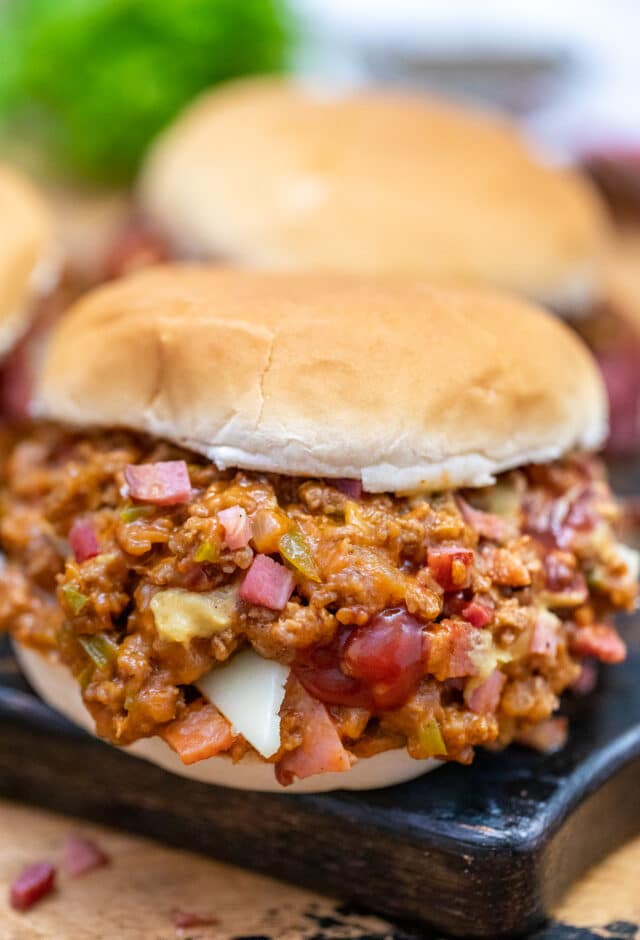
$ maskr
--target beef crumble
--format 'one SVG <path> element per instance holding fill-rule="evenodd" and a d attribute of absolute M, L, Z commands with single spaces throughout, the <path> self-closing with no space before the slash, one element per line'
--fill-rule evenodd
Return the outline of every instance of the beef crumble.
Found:
<path fill-rule="evenodd" d="M 615 609 L 632 609 L 637 598 L 633 555 L 615 540 L 618 512 L 597 460 L 580 456 L 506 473 L 490 488 L 406 497 L 361 493 L 353 481 L 308 480 L 248 472 L 221 472 L 203 458 L 160 441 L 125 432 L 77 433 L 53 426 L 39 426 L 17 440 L 4 466 L 0 530 L 6 561 L 1 573 L 0 624 L 22 643 L 58 655 L 76 677 L 100 735 L 119 745 L 160 734 L 189 762 L 223 751 L 238 759 L 251 747 L 199 693 L 194 683 L 246 646 L 291 668 L 281 716 L 281 747 L 272 758 L 282 783 L 306 772 L 294 759 L 310 727 L 322 728 L 351 759 L 405 746 L 414 758 L 436 756 L 469 763 L 475 746 L 503 746 L 543 725 L 557 708 L 560 694 L 579 679 L 582 661 L 623 659 L 624 645 L 607 619 Z M 199 631 L 178 641 L 158 628 L 158 599 L 217 598 L 234 598 L 227 622 L 213 631 Z M 164 506 L 132 499 L 125 468 L 170 460 L 185 461 L 192 492 L 183 502 Z M 242 588 L 257 557 L 270 557 L 293 589 L 279 610 L 243 599 Z M 249 529 L 234 549 L 219 513 L 240 506 Z"/>

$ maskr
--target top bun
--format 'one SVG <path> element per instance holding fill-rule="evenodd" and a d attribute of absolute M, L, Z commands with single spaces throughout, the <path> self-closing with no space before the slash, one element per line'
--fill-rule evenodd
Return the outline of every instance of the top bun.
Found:
<path fill-rule="evenodd" d="M 45 203 L 33 186 L 19 172 L 0 164 L 0 356 L 4 356 L 27 327 L 36 298 L 51 289 L 56 280 L 57 270 L 53 252 L 53 228 L 52 217 Z"/>
<path fill-rule="evenodd" d="M 219 256 L 240 264 L 280 269 L 307 269 L 352 273 L 408 273 L 419 276 L 468 280 L 510 289 L 566 312 L 579 311 L 593 300 L 599 282 L 598 267 L 607 229 L 605 212 L 593 188 L 575 173 L 545 166 L 504 119 L 476 114 L 433 99 L 369 91 L 325 95 L 278 79 L 250 79 L 232 83 L 199 99 L 157 142 L 146 163 L 139 190 L 143 211 L 182 249 L 206 260 Z"/>
<path fill-rule="evenodd" d="M 489 290 L 437 287 L 418 280 L 250 272 L 169 264 L 147 270 L 94 290 L 73 306 L 54 332 L 35 401 L 38 415 L 80 426 L 123 426 L 173 440 L 209 457 L 221 468 L 234 466 L 299 475 L 360 478 L 368 491 L 408 491 L 490 483 L 495 473 L 517 465 L 553 459 L 572 449 L 597 447 L 606 432 L 606 403 L 598 371 L 582 342 L 561 322 L 522 301 Z"/>

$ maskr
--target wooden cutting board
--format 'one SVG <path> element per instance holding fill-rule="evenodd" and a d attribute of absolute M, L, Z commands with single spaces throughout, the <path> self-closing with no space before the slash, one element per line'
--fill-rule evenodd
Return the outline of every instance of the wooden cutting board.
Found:
<path fill-rule="evenodd" d="M 6 940 L 174 940 L 318 940 L 436 940 L 435 936 L 342 907 L 337 901 L 186 852 L 165 848 L 153 842 L 0 800 L 0 938 Z M 640 935 L 640 893 L 637 886 L 640 869 L 640 838 L 610 856 L 572 889 L 555 912 L 553 921 L 535 934 L 535 940 L 633 940 Z M 110 865 L 74 880 L 60 873 L 56 893 L 25 914 L 12 911 L 6 901 L 6 888 L 24 865 L 40 859 L 60 860 L 62 843 L 72 829 L 93 836 L 111 857 Z M 215 918 L 216 924 L 177 932 L 171 917 L 174 908 Z"/>

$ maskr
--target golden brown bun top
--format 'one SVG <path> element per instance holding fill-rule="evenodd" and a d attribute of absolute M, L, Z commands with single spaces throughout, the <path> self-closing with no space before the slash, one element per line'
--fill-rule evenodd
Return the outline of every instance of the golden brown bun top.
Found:
<path fill-rule="evenodd" d="M 497 117 L 481 116 L 434 99 L 371 91 L 321 96 L 310 89 L 275 79 L 253 79 L 234 82 L 201 98 L 159 139 L 148 160 L 139 186 L 143 210 L 181 247 L 206 260 L 218 255 L 240 264 L 279 269 L 309 269 L 350 273 L 410 273 L 417 276 L 454 278 L 504 287 L 559 307 L 578 308 L 590 301 L 597 286 L 599 260 L 607 227 L 604 211 L 592 187 L 575 173 L 545 166 L 510 125 Z"/>
<path fill-rule="evenodd" d="M 26 328 L 37 296 L 53 286 L 57 267 L 53 259 L 53 241 L 52 216 L 46 204 L 31 183 L 18 172 L 7 166 L 0 164 L 0 356 L 6 353 L 17 338 Z"/>
<path fill-rule="evenodd" d="M 81 426 L 124 426 L 176 441 L 208 456 L 221 467 L 237 466 L 297 475 L 362 478 L 368 491 L 399 491 L 465 485 L 486 485 L 499 470 L 533 461 L 551 460 L 574 448 L 593 448 L 601 442 L 606 426 L 606 404 L 598 371 L 581 341 L 558 320 L 520 300 L 486 290 L 437 287 L 413 279 L 254 273 L 179 265 L 152 268 L 95 290 L 74 306 L 55 331 L 41 381 L 36 410 L 39 415 Z"/>

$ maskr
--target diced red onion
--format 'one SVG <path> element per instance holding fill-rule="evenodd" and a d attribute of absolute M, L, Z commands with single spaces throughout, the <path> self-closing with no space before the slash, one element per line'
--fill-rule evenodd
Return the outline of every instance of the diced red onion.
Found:
<path fill-rule="evenodd" d="M 506 681 L 506 676 L 496 668 L 483 683 L 472 689 L 466 698 L 468 707 L 474 712 L 478 714 L 486 714 L 495 712 L 498 706 L 502 690 Z"/>
<path fill-rule="evenodd" d="M 47 862 L 38 862 L 25 868 L 10 886 L 9 898 L 11 906 L 16 910 L 24 911 L 30 908 L 53 890 L 55 883 L 55 867 Z"/>
<path fill-rule="evenodd" d="M 68 538 L 75 557 L 76 561 L 80 563 L 98 555 L 100 550 L 94 526 L 91 520 L 84 520 L 80 519 L 75 521 L 70 530 Z"/>
<path fill-rule="evenodd" d="M 592 660 L 587 660 L 582 661 L 580 673 L 577 678 L 571 685 L 571 691 L 577 695 L 586 695 L 592 692 L 597 683 L 598 677 L 598 670 L 597 663 Z"/>
<path fill-rule="evenodd" d="M 464 498 L 458 495 L 457 500 L 458 505 L 465 520 L 477 533 L 481 537 L 497 541 L 501 540 L 506 536 L 508 529 L 506 521 L 495 514 L 488 513 L 471 506 Z"/>
<path fill-rule="evenodd" d="M 570 649 L 573 654 L 583 657 L 593 657 L 605 663 L 620 663 L 626 658 L 626 645 L 613 626 L 606 624 L 590 624 L 578 629 L 570 640 Z"/>
<path fill-rule="evenodd" d="M 586 601 L 588 594 L 588 589 L 583 575 L 576 569 L 575 556 L 563 552 L 554 550 L 547 554 L 544 561 L 547 588 L 552 594 L 568 596 L 573 606 Z"/>
<path fill-rule="evenodd" d="M 591 532 L 599 520 L 599 514 L 597 508 L 597 494 L 591 485 L 587 486 L 573 499 L 569 503 L 565 521 L 567 526 L 572 530 L 582 532 Z"/>
<path fill-rule="evenodd" d="M 474 554 L 472 550 L 461 547 L 441 546 L 428 549 L 427 560 L 429 569 L 433 577 L 445 591 L 460 590 L 469 587 L 471 580 L 471 570 L 474 559 Z"/>
<path fill-rule="evenodd" d="M 291 572 L 281 564 L 275 561 L 266 555 L 258 554 L 254 559 L 240 587 L 239 596 L 245 602 L 277 611 L 282 610 L 286 605 L 295 587 L 295 582 Z"/>
<path fill-rule="evenodd" d="M 545 720 L 525 731 L 519 733 L 517 739 L 519 743 L 545 753 L 552 753 L 561 749 L 566 743 L 568 732 L 568 722 L 566 717 L 556 716 Z"/>
<path fill-rule="evenodd" d="M 244 509 L 239 506 L 233 506 L 218 512 L 217 517 L 224 529 L 225 533 L 225 544 L 233 551 L 246 547 L 252 536 L 252 525 Z"/>
<path fill-rule="evenodd" d="M 162 729 L 159 734 L 178 755 L 183 764 L 190 765 L 215 756 L 227 750 L 233 743 L 234 733 L 230 724 L 212 703 L 199 700 L 194 702 L 176 719 Z"/>
<path fill-rule="evenodd" d="M 212 581 L 208 576 L 202 564 L 193 563 L 184 569 L 181 586 L 188 590 L 197 592 L 210 590 L 212 586 Z"/>
<path fill-rule="evenodd" d="M 429 673 L 433 674 L 439 681 L 455 678 L 472 676 L 478 674 L 478 667 L 473 658 L 475 628 L 465 622 L 457 620 L 443 620 L 437 626 L 437 631 L 431 634 L 425 633 L 424 651 Z"/>
<path fill-rule="evenodd" d="M 581 491 L 571 498 L 566 494 L 552 500 L 540 494 L 531 493 L 525 497 L 524 504 L 525 516 L 524 531 L 532 534 L 544 544 L 550 546 L 554 545 L 562 549 L 570 549 L 575 538 L 576 532 L 588 532 L 594 528 L 598 520 L 598 514 L 595 506 L 596 498 L 592 485 L 587 485 Z"/>
<path fill-rule="evenodd" d="M 557 622 L 554 616 L 546 612 L 542 612 L 537 616 L 532 635 L 530 645 L 530 652 L 552 658 L 556 655 L 558 643 Z"/>
<path fill-rule="evenodd" d="M 333 480 L 332 481 L 332 485 L 344 495 L 354 500 L 359 500 L 362 496 L 363 490 L 361 481 L 356 479 L 342 478 L 338 478 Z"/>
<path fill-rule="evenodd" d="M 461 612 L 463 617 L 475 627 L 481 629 L 489 624 L 493 618 L 494 614 L 494 609 L 492 604 L 487 601 L 483 601 L 477 597 L 475 597 L 463 607 Z"/>
<path fill-rule="evenodd" d="M 158 462 L 149 464 L 127 465 L 124 471 L 125 480 L 129 488 L 130 495 L 135 499 L 158 505 L 173 505 L 188 502 L 191 497 L 191 488 L 187 465 L 184 460 Z"/>
<path fill-rule="evenodd" d="M 178 930 L 196 927 L 209 926 L 219 923 L 216 919 L 210 916 L 205 916 L 192 912 L 177 909 L 172 912 L 172 918 L 173 924 Z"/>
<path fill-rule="evenodd" d="M 351 760 L 327 711 L 326 707 L 307 692 L 298 680 L 293 677 L 289 680 L 286 701 L 301 717 L 302 744 L 294 750 L 287 752 L 276 767 L 276 779 L 284 786 L 291 784 L 296 778 L 301 779 L 314 775 L 329 772 L 341 772 L 349 770 L 351 766 Z"/>
<path fill-rule="evenodd" d="M 97 868 L 108 864 L 109 858 L 94 841 L 78 834 L 71 834 L 66 841 L 64 848 L 64 862 L 67 872 L 73 877 L 79 877 Z"/>
<path fill-rule="evenodd" d="M 473 645 L 468 632 L 454 631 L 451 637 L 450 652 L 450 670 L 449 677 L 458 677 L 475 674 L 478 670 L 471 656 Z"/>
<path fill-rule="evenodd" d="M 598 663 L 591 659 L 585 659 L 580 665 L 580 674 L 576 680 L 571 683 L 571 691 L 576 695 L 587 695 L 595 689 L 598 681 Z"/>

